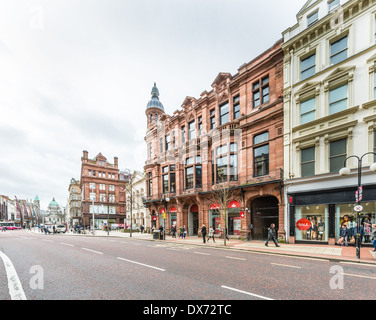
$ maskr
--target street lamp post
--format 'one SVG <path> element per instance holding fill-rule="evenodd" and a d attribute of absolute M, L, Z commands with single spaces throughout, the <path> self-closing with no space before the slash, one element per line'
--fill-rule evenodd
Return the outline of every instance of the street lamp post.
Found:
<path fill-rule="evenodd" d="M 355 155 L 350 156 L 345 159 L 344 164 L 344 168 L 343 168 L 338 172 L 342 176 L 346 176 L 350 174 L 350 168 L 346 167 L 346 163 L 348 159 L 352 158 L 356 158 L 358 161 L 358 173 L 357 171 L 358 179 L 358 188 L 356 194 L 356 203 L 360 206 L 362 199 L 362 182 L 361 178 L 362 170 L 362 166 L 363 158 L 368 155 L 372 154 L 376 156 L 376 153 L 372 152 L 368 152 L 363 155 L 364 156 L 359 157 Z M 360 259 L 361 235 L 360 232 L 360 222 L 361 222 L 360 218 L 362 213 L 361 214 L 361 210 L 357 212 L 357 223 L 356 246 L 356 255 L 357 259 Z M 370 171 L 376 172 L 376 163 L 373 163 L 370 167 Z"/>

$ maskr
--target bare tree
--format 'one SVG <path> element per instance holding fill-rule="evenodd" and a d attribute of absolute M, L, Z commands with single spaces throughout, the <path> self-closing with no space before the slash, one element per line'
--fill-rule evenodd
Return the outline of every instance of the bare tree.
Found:
<path fill-rule="evenodd" d="M 220 215 L 224 222 L 224 246 L 226 246 L 226 239 L 228 227 L 228 206 L 230 202 L 238 197 L 238 191 L 232 188 L 226 183 L 218 184 L 213 186 L 211 195 L 209 197 L 209 201 L 213 204 L 218 204 L 218 208 Z"/>

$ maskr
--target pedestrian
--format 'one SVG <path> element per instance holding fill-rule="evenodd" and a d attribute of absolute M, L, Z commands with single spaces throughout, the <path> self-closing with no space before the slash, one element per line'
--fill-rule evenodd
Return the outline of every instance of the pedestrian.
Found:
<path fill-rule="evenodd" d="M 348 246 L 348 230 L 346 224 L 342 224 L 341 227 L 340 232 L 340 236 L 341 242 L 340 240 L 340 244 L 342 247 L 344 243 L 347 248 Z"/>
<path fill-rule="evenodd" d="M 7 228 L 8 227 L 4 226 L 2 228 L 2 232 L 6 232 Z"/>
<path fill-rule="evenodd" d="M 141 234 L 142 234 L 144 230 L 144 226 L 142 224 L 140 230 L 141 228 Z"/>
<path fill-rule="evenodd" d="M 205 240 L 207 232 L 206 227 L 203 223 L 202 227 L 201 232 L 203 239 L 203 243 L 206 243 L 206 238 Z"/>
<path fill-rule="evenodd" d="M 181 233 L 182 239 L 185 239 L 187 232 L 185 224 L 181 230 L 183 231 Z"/>
<path fill-rule="evenodd" d="M 229 241 L 228 232 L 227 233 L 227 228 L 224 228 L 223 230 L 224 238 L 225 236 L 228 241 Z"/>
<path fill-rule="evenodd" d="M 376 252 L 376 224 L 373 224 L 372 227 L 373 228 L 372 233 L 372 242 L 374 246 L 374 248 L 373 252 Z"/>
<path fill-rule="evenodd" d="M 212 238 L 214 243 L 215 243 L 214 234 L 214 230 L 211 225 L 209 228 L 209 236 L 207 240 L 208 243 L 209 241 L 209 239 Z"/>
<path fill-rule="evenodd" d="M 275 223 L 274 225 L 273 222 L 268 230 L 268 236 L 267 240 L 265 244 L 265 246 L 268 246 L 268 242 L 271 240 L 273 240 L 273 243 L 274 241 L 276 247 L 279 247 L 276 237 Z"/>
<path fill-rule="evenodd" d="M 54 235 L 56 233 L 56 229 L 54 224 L 53 226 L 53 231 Z"/>
<path fill-rule="evenodd" d="M 176 238 L 176 225 L 172 225 L 171 232 L 172 230 L 172 238 Z"/>

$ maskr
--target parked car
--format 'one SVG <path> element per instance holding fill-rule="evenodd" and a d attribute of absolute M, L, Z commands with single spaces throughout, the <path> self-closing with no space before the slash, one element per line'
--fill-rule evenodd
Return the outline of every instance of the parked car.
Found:
<path fill-rule="evenodd" d="M 59 233 L 65 233 L 66 231 L 66 226 L 64 225 L 57 225 L 56 228 L 56 232 Z"/>

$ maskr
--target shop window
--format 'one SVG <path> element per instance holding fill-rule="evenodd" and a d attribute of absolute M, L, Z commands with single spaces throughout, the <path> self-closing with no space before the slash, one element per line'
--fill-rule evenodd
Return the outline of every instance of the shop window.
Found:
<path fill-rule="evenodd" d="M 346 204 L 336 205 L 336 241 L 338 241 L 339 237 L 340 230 L 342 225 L 345 224 L 348 230 L 348 242 L 351 243 L 355 242 L 355 238 L 357 231 L 357 217 L 354 211 L 354 204 L 352 203 Z M 372 226 L 376 221 L 376 202 L 367 202 L 362 204 L 364 210 L 360 220 L 360 227 L 361 243 L 372 243 Z"/>
<path fill-rule="evenodd" d="M 344 167 L 344 162 L 346 158 L 347 154 L 347 139 L 343 139 L 339 140 L 330 142 L 330 173 L 339 172 L 340 169 Z"/>
<path fill-rule="evenodd" d="M 229 122 L 229 104 L 227 101 L 227 103 L 219 107 L 220 117 L 220 125 L 222 125 Z"/>
<path fill-rule="evenodd" d="M 316 104 L 316 100 L 315 97 L 305 101 L 300 104 L 301 120 L 301 124 L 304 124 L 312 121 L 315 120 L 316 109 L 315 102 Z"/>
<path fill-rule="evenodd" d="M 328 220 L 329 222 L 328 205 L 311 205 L 309 206 L 296 207 L 295 214 L 295 222 L 296 220 L 295 230 L 296 240 L 321 241 L 328 241 Z"/>
<path fill-rule="evenodd" d="M 343 61 L 348 58 L 348 36 L 346 36 L 330 44 L 330 61 L 331 65 L 334 65 Z"/>
<path fill-rule="evenodd" d="M 304 80 L 314 75 L 315 74 L 316 58 L 316 54 L 314 54 L 302 60 L 301 61 L 301 80 Z"/>
<path fill-rule="evenodd" d="M 329 95 L 329 110 L 330 114 L 333 114 L 347 109 L 348 99 L 348 85 L 346 84 L 341 86 L 334 89 L 330 90 Z"/>
<path fill-rule="evenodd" d="M 302 149 L 301 152 L 301 177 L 306 177 L 313 176 L 315 173 L 315 147 L 309 147 L 311 148 Z"/>

